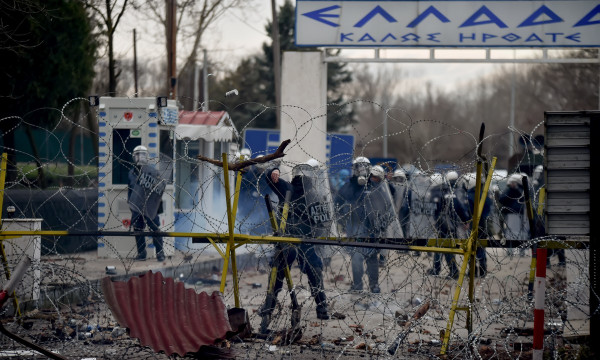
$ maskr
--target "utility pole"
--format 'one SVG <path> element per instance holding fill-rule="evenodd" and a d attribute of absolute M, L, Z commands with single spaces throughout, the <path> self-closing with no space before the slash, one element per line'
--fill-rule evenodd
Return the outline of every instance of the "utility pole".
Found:
<path fill-rule="evenodd" d="M 383 149 L 382 153 L 384 158 L 388 158 L 388 111 L 385 107 L 387 103 L 387 98 L 386 96 L 384 104 L 382 104 L 383 108 L 383 120 Z"/>
<path fill-rule="evenodd" d="M 167 32 L 168 54 L 168 73 L 169 77 L 168 84 L 168 89 L 170 89 L 170 99 L 176 99 L 177 93 L 177 89 L 176 87 L 177 83 L 176 60 L 176 30 L 177 26 L 176 21 L 176 7 L 177 5 L 176 0 L 166 0 L 167 8 Z"/>
<path fill-rule="evenodd" d="M 271 0 L 272 12 L 272 25 L 271 34 L 272 38 L 273 58 L 274 83 L 275 87 L 276 113 L 276 129 L 280 129 L 281 121 L 281 71 L 280 48 L 279 25 L 277 13 L 276 2 L 275 0 Z"/>
<path fill-rule="evenodd" d="M 197 60 L 197 55 L 195 55 L 194 58 L 194 78 L 193 99 L 193 106 L 192 110 L 194 111 L 198 111 L 199 83 L 199 68 Z"/>
<path fill-rule="evenodd" d="M 203 105 L 202 110 L 206 112 L 207 111 L 209 111 L 209 104 L 208 83 L 208 74 L 207 69 L 208 65 L 207 54 L 207 50 L 203 48 L 203 101 Z"/>
<path fill-rule="evenodd" d="M 134 97 L 138 97 L 138 80 L 137 63 L 137 59 L 136 38 L 136 30 L 134 27 L 133 32 L 133 46 L 134 58 L 133 62 L 134 82 Z"/>
<path fill-rule="evenodd" d="M 515 101 L 516 83 L 516 62 L 513 62 L 513 68 L 511 82 L 510 110 L 510 124 L 509 122 L 510 128 L 509 140 L 508 159 L 508 164 L 510 167 L 510 163 L 515 152 L 514 150 L 515 144 L 513 131 L 515 124 L 515 105 L 516 99 Z M 513 49 L 513 58 L 516 59 L 516 53 Z M 515 169 L 509 169 L 509 171 L 513 171 Z"/>

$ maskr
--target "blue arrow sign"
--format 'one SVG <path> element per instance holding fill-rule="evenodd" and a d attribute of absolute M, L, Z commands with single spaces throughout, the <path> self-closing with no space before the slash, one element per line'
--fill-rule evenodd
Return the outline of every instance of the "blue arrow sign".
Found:
<path fill-rule="evenodd" d="M 574 25 L 574 27 L 598 24 L 600 23 L 600 20 L 591 20 L 595 17 L 600 14 L 600 4 L 593 9 L 585 16 L 578 22 Z"/>
<path fill-rule="evenodd" d="M 342 7 L 338 5 L 334 5 L 329 7 L 320 9 L 302 14 L 303 15 L 333 27 L 338 27 L 339 25 L 333 22 L 329 21 L 323 18 L 338 18 L 341 16 L 338 14 L 327 14 L 325 13 Z"/>
<path fill-rule="evenodd" d="M 545 5 L 542 6 L 521 23 L 518 27 L 523 27 L 555 23 L 564 21 L 563 19 Z M 544 15 L 545 15 L 550 19 L 535 21 L 539 18 Z"/>
<path fill-rule="evenodd" d="M 380 15 L 387 21 L 391 23 L 396 22 L 398 21 L 380 6 L 378 5 L 361 19 L 361 20 L 354 25 L 354 27 L 362 27 L 374 17 L 379 14 Z"/>

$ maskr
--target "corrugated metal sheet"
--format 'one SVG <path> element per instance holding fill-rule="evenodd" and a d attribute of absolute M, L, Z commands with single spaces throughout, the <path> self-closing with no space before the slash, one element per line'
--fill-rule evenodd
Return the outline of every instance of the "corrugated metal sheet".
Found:
<path fill-rule="evenodd" d="M 590 235 L 590 180 L 591 172 L 590 151 L 591 137 L 590 124 L 592 112 L 545 112 L 545 159 L 547 199 L 546 204 L 546 230 L 549 235 Z"/>
<path fill-rule="evenodd" d="M 164 278 L 160 272 L 155 274 L 150 271 L 144 275 L 132 278 L 126 282 L 113 282 L 108 276 L 102 280 L 102 287 L 106 301 L 119 325 L 129 328 L 131 337 L 139 339 L 142 345 L 149 346 L 156 352 L 164 351 L 168 355 L 175 353 L 182 356 L 190 352 L 197 352 L 201 346 L 214 344 L 217 339 L 223 339 L 231 329 L 225 304 L 220 293 L 215 291 L 211 296 L 204 292 L 198 293 L 191 289 L 185 289 L 182 282 L 175 283 L 172 278 Z"/>
<path fill-rule="evenodd" d="M 226 118 L 226 112 L 224 111 L 211 112 L 193 111 L 179 111 L 179 124 L 204 125 L 217 125 L 221 122 Z"/>

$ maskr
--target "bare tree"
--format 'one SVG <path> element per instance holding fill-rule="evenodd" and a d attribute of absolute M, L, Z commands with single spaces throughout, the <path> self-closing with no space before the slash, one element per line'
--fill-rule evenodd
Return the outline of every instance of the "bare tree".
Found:
<path fill-rule="evenodd" d="M 108 92 L 111 96 L 115 96 L 117 88 L 117 81 L 120 71 L 117 67 L 114 51 L 114 36 L 121 19 L 127 8 L 128 4 L 128 0 L 85 0 L 86 6 L 92 10 L 97 17 L 98 25 L 100 30 L 100 34 L 105 37 L 108 53 Z"/>
<path fill-rule="evenodd" d="M 180 53 L 185 52 L 184 56 L 178 56 L 179 59 L 183 59 L 183 65 L 178 73 L 179 82 L 178 87 L 179 97 L 191 99 L 194 87 L 193 80 L 196 61 L 200 52 L 203 37 L 207 29 L 228 10 L 235 8 L 240 8 L 249 6 L 251 2 L 246 0 L 179 0 L 177 4 L 176 30 L 178 42 L 185 45 Z M 146 0 L 136 5 L 136 8 L 146 14 L 152 20 L 162 25 L 166 40 L 169 33 L 169 22 L 167 18 L 167 11 L 164 0 Z M 170 71 L 166 77 L 167 91 L 170 87 Z M 167 57 L 170 50 L 167 41 L 165 41 Z"/>

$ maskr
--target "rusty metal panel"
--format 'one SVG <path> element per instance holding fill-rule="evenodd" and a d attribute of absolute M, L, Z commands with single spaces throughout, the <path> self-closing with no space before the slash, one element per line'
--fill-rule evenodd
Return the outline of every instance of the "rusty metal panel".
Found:
<path fill-rule="evenodd" d="M 175 283 L 172 278 L 164 278 L 160 272 L 156 273 L 149 272 L 144 275 L 132 278 L 126 282 L 120 281 L 112 281 L 108 276 L 102 280 L 102 287 L 105 299 L 115 318 L 120 325 L 129 329 L 130 336 L 139 339 L 142 345 L 151 347 L 156 352 L 163 352 L 169 356 L 174 353 L 183 356 L 187 353 L 196 352 L 204 345 L 213 345 L 217 339 L 224 339 L 231 328 L 228 317 L 226 307 L 221 294 L 215 291 L 211 296 L 204 292 L 197 293 L 192 289 L 185 289 L 184 284 L 180 282 Z"/>
<path fill-rule="evenodd" d="M 597 118 L 600 112 L 594 111 L 581 111 L 577 112 L 545 112 L 545 169 L 547 198 L 546 203 L 546 230 L 549 235 L 590 235 L 590 211 L 591 167 L 592 160 L 590 147 L 591 143 L 591 125 L 592 118 Z"/>

